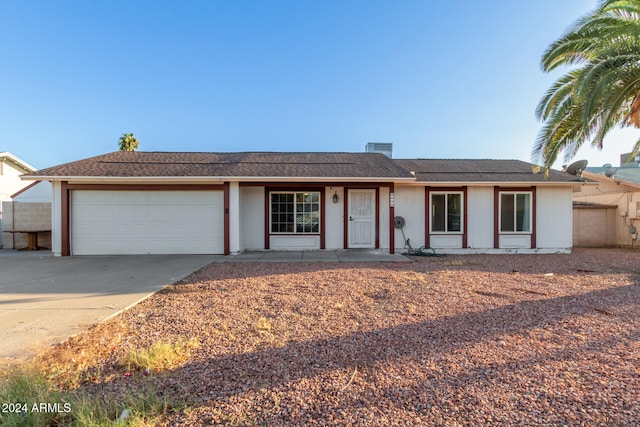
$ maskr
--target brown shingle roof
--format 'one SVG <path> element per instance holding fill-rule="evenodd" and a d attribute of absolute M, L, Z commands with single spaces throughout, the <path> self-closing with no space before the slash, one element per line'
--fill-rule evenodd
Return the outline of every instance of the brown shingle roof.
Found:
<path fill-rule="evenodd" d="M 413 171 L 418 182 L 543 182 L 552 183 L 556 182 L 569 183 L 578 181 L 577 177 L 553 170 L 546 180 L 543 173 L 533 174 L 531 163 L 515 160 L 392 159 L 377 153 L 285 152 L 246 152 L 224 153 L 188 152 L 135 152 L 117 151 L 106 154 L 39 170 L 28 174 L 28 178 L 119 177 L 129 178 L 160 177 L 189 177 L 322 178 L 369 179 L 380 178 L 412 180 L 414 176 L 409 172 Z"/>
<path fill-rule="evenodd" d="M 375 153 L 303 153 L 253 152 L 224 153 L 184 152 L 132 152 L 119 151 L 39 170 L 28 175 L 36 177 L 267 177 L 362 178 L 400 178 L 411 179 L 412 175 L 384 155 Z"/>
<path fill-rule="evenodd" d="M 418 182 L 550 182 L 579 182 L 578 177 L 551 169 L 549 176 L 545 180 L 544 173 L 533 173 L 533 164 L 517 160 L 460 159 L 395 159 L 396 164 L 409 171 L 414 172 Z"/>

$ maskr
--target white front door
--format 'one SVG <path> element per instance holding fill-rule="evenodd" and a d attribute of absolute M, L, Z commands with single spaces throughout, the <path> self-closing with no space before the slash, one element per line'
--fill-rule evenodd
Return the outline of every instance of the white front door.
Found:
<path fill-rule="evenodd" d="M 375 205 L 376 203 L 375 190 L 367 189 L 350 189 L 348 193 L 348 248 L 375 248 Z"/>

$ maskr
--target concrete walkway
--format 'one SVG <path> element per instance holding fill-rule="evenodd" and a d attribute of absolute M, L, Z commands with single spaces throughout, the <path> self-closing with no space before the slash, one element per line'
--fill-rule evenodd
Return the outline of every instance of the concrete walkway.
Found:
<path fill-rule="evenodd" d="M 217 262 L 411 262 L 411 260 L 399 254 L 390 254 L 386 252 L 374 250 L 338 250 L 336 251 L 266 251 L 244 252 L 240 254 L 221 257 L 215 260 Z"/>

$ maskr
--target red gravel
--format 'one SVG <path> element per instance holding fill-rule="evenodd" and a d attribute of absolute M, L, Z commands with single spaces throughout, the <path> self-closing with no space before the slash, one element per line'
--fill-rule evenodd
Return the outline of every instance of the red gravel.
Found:
<path fill-rule="evenodd" d="M 186 397 L 190 408 L 165 416 L 166 425 L 448 425 L 636 425 L 640 423 L 640 319 L 639 252 L 624 250 L 576 250 L 570 255 L 483 255 L 416 258 L 414 263 L 273 263 L 213 264 L 113 319 L 73 339 L 59 350 L 77 354 L 90 346 L 98 348 L 95 384 L 85 385 L 86 392 L 105 398 L 150 380 L 165 396 Z M 131 348 L 142 348 L 159 339 L 173 339 L 197 336 L 201 344 L 187 365 L 144 379 L 139 373 L 126 378 L 115 364 L 116 358 Z"/>

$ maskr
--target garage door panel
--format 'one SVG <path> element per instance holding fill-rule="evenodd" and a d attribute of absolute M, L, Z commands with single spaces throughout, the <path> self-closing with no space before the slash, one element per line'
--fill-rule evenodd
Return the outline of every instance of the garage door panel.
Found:
<path fill-rule="evenodd" d="M 204 254 L 224 253 L 223 193 L 219 191 L 94 191 L 74 190 L 71 199 L 71 249 L 73 254 L 80 255 L 115 254 L 176 254 L 181 253 Z"/>

